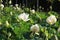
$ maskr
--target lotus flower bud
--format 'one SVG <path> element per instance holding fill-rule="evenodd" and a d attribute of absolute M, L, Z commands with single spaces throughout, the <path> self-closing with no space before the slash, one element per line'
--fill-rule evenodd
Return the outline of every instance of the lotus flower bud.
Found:
<path fill-rule="evenodd" d="M 35 12 L 34 8 L 33 10 L 31 10 L 32 13 L 36 13 Z"/>
<path fill-rule="evenodd" d="M 10 4 L 13 2 L 10 0 L 9 3 Z"/>
<path fill-rule="evenodd" d="M 32 32 L 38 33 L 39 32 L 39 28 L 38 24 L 34 24 L 36 25 L 32 25 L 30 29 Z"/>
<path fill-rule="evenodd" d="M 9 22 L 7 20 L 6 22 L 6 26 L 9 26 Z"/>
<path fill-rule="evenodd" d="M 15 4 L 16 7 L 18 7 L 18 4 Z"/>
<path fill-rule="evenodd" d="M 4 6 L 2 3 L 0 6 L 3 11 Z"/>
<path fill-rule="evenodd" d="M 50 25 L 54 25 L 52 24 L 56 23 L 57 19 L 54 15 L 49 16 L 46 20 L 46 22 L 50 24 Z"/>

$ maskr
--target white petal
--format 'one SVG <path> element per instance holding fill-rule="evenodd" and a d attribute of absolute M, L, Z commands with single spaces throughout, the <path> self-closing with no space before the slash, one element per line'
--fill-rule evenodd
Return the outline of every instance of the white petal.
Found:
<path fill-rule="evenodd" d="M 28 19 L 29 15 L 30 14 L 24 13 L 23 13 L 19 15 L 18 18 L 24 20 L 22 21 L 27 21 L 31 19 Z"/>

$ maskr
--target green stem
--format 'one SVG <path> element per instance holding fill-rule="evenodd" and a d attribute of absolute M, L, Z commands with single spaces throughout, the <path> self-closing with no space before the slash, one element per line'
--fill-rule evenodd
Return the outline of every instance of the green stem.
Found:
<path fill-rule="evenodd" d="M 48 37 L 46 37 L 46 40 L 48 40 Z"/>

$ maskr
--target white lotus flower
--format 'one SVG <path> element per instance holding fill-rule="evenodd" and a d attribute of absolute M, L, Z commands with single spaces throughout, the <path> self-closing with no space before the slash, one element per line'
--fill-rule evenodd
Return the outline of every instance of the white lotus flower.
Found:
<path fill-rule="evenodd" d="M 32 13 L 36 13 L 35 12 L 34 8 L 33 10 L 31 10 Z"/>
<path fill-rule="evenodd" d="M 13 2 L 10 0 L 9 3 L 10 4 Z"/>
<path fill-rule="evenodd" d="M 4 7 L 4 5 L 2 4 L 0 4 L 2 10 Z"/>
<path fill-rule="evenodd" d="M 32 25 L 30 29 L 32 32 L 38 33 L 39 32 L 39 28 L 38 24 L 34 24 L 36 25 Z"/>
<path fill-rule="evenodd" d="M 49 16 L 46 20 L 46 22 L 50 24 L 51 25 L 55 23 L 56 23 L 57 19 L 54 15 Z"/>
<path fill-rule="evenodd" d="M 18 7 L 18 4 L 15 4 L 16 7 Z"/>
<path fill-rule="evenodd" d="M 19 15 L 18 18 L 24 20 L 22 21 L 27 21 L 31 19 L 28 19 L 29 15 L 30 14 L 24 13 L 23 13 Z"/>

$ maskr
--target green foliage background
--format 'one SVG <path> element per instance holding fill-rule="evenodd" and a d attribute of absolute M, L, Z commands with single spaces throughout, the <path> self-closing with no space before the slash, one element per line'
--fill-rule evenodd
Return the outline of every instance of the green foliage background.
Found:
<path fill-rule="evenodd" d="M 60 14 L 58 14 L 58 13 L 53 11 L 45 12 L 40 12 L 36 11 L 35 13 L 30 12 L 30 9 L 26 8 L 21 9 L 21 7 L 18 11 L 18 9 L 14 9 L 14 7 L 4 7 L 4 9 L 2 10 L 0 10 L 0 40 L 60 40 L 60 32 L 58 32 L 58 28 L 60 27 Z M 50 25 L 47 23 L 46 22 L 46 18 L 52 14 L 55 15 L 57 17 L 57 21 L 54 25 Z M 40 30 L 39 35 L 35 34 L 36 35 L 31 34 L 30 28 L 32 24 L 33 25 L 34 24 L 39 24 Z M 18 19 L 18 15 L 24 12 L 25 12 L 29 14 L 29 16 L 30 20 L 28 22 L 24 22 L 24 21 Z M 8 21 L 9 25 L 6 24 L 6 21 Z M 12 11 L 12 15 L 11 13 Z M 59 39 L 56 39 L 57 38 Z"/>

